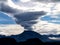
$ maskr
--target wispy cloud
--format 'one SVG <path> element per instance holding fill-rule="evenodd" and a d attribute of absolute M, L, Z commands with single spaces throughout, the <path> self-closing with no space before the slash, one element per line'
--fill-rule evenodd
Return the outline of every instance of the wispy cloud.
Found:
<path fill-rule="evenodd" d="M 46 21 L 39 20 L 37 23 L 32 26 L 33 31 L 34 31 L 42 35 L 51 35 L 49 34 L 56 35 L 60 33 L 59 29 L 60 30 L 59 26 L 60 28 L 60 25 L 59 24 L 49 23 L 48 20 Z"/>

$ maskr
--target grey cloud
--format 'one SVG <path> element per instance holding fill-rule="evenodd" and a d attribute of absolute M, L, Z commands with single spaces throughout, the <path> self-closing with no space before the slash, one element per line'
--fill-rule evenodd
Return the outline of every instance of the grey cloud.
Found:
<path fill-rule="evenodd" d="M 26 28 L 24 29 L 30 29 L 31 31 L 31 27 L 32 25 L 37 23 L 37 21 L 34 21 L 38 19 L 38 17 L 39 17 L 46 14 L 46 12 L 42 11 L 39 12 L 27 12 L 15 15 L 14 17 L 16 18 L 16 22 L 19 24 L 20 24 L 24 27 Z"/>
<path fill-rule="evenodd" d="M 26 12 L 19 14 L 15 15 L 16 18 L 22 21 L 29 21 L 37 19 L 38 17 L 46 14 L 46 12 L 42 11 L 38 12 Z"/>
<path fill-rule="evenodd" d="M 21 10 L 15 9 L 6 4 L 7 2 L 7 0 L 0 0 L 1 4 L 0 2 L 0 11 L 7 13 L 16 14 L 17 13 L 21 13 L 23 11 Z"/>
<path fill-rule="evenodd" d="M 38 22 L 34 21 L 39 18 L 37 17 L 39 17 L 46 14 L 47 13 L 43 11 L 37 12 L 26 12 L 22 13 L 22 10 L 18 10 L 8 6 L 7 4 L 4 3 L 6 2 L 0 4 L 1 8 L 1 10 L 0 11 L 13 14 L 15 16 L 13 17 L 17 19 L 15 20 L 16 22 L 16 23 L 21 25 L 27 29 L 32 29 L 30 27 L 34 24 Z"/>
<path fill-rule="evenodd" d="M 7 1 L 5 0 L 0 0 L 1 1 Z"/>
<path fill-rule="evenodd" d="M 22 10 L 20 10 L 14 9 L 3 3 L 1 5 L 1 11 L 3 12 L 15 14 L 15 13 L 22 12 Z"/>

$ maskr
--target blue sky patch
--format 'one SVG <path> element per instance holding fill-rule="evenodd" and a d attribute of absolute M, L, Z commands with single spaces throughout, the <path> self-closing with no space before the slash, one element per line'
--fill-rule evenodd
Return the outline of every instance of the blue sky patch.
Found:
<path fill-rule="evenodd" d="M 60 16 L 58 15 L 57 14 L 54 18 L 52 15 L 47 15 L 42 17 L 41 16 L 41 20 L 46 21 L 50 23 L 60 24 Z"/>
<path fill-rule="evenodd" d="M 1 12 L 0 13 L 0 24 L 16 24 L 16 22 L 10 17 L 8 15 Z"/>

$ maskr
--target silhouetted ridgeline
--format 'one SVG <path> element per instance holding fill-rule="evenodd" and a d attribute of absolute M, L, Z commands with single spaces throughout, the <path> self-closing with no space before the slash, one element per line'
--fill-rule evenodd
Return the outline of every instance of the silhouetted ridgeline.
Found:
<path fill-rule="evenodd" d="M 16 42 L 16 40 L 12 38 L 0 38 L 0 45 L 39 45 L 44 43 L 37 38 L 31 39 L 30 39 L 24 42 L 18 42 L 20 43 Z"/>
<path fill-rule="evenodd" d="M 17 43 L 15 39 L 11 38 L 0 38 L 0 45 L 16 45 Z"/>
<path fill-rule="evenodd" d="M 55 42 L 51 43 L 47 42 L 48 43 L 43 43 L 40 39 L 36 38 L 29 39 L 23 42 L 18 42 L 20 43 L 16 42 L 16 40 L 12 38 L 0 38 L 0 45 L 53 45 L 51 44 L 56 45 L 60 44 L 57 42 L 53 43 Z"/>

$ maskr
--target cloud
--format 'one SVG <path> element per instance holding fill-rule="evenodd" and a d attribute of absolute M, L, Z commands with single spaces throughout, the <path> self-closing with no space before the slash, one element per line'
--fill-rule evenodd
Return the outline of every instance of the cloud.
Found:
<path fill-rule="evenodd" d="M 7 30 L 2 30 L 2 32 L 0 34 L 2 35 L 6 35 L 7 36 L 20 34 L 20 31 L 24 32 L 22 30 L 26 31 L 27 30 L 28 31 L 33 31 L 38 33 L 42 35 L 48 35 L 52 34 L 55 35 L 60 34 L 60 25 L 58 24 L 56 24 L 52 23 L 52 22 L 56 22 L 56 20 L 52 20 L 52 21 L 51 23 L 51 19 L 50 22 L 41 20 L 42 19 L 38 18 L 42 16 L 42 18 L 44 14 L 45 16 L 47 12 L 47 15 L 50 15 L 52 19 L 53 18 L 57 18 L 56 16 L 54 17 L 54 15 L 59 14 L 60 16 L 60 10 L 59 6 L 60 8 L 60 3 L 57 2 L 60 2 L 60 0 L 32 0 L 28 2 L 23 3 L 25 2 L 17 2 L 17 5 L 15 1 L 15 3 L 10 0 L 0 0 L 0 11 L 4 12 L 10 15 L 11 17 L 12 15 L 14 19 L 15 18 L 16 23 L 20 25 L 20 30 L 16 31 L 18 30 L 15 30 L 15 28 L 13 25 L 14 29 L 13 31 L 12 29 L 12 33 L 9 29 L 9 31 Z M 10 27 L 11 27 L 11 26 L 10 25 Z M 22 27 L 24 28 L 21 28 Z M 15 32 L 14 33 L 14 31 L 15 31 Z M 19 36 L 19 38 L 20 38 L 20 37 Z M 25 30 L 25 29 L 26 29 L 26 30 Z"/>
<path fill-rule="evenodd" d="M 27 2 L 27 3 L 22 3 L 22 2 L 15 2 L 19 4 L 15 4 L 14 2 L 11 1 L 11 0 L 7 0 L 7 1 L 1 2 L 0 6 L 1 5 L 0 10 L 5 12 L 10 13 L 10 12 L 14 14 L 14 13 L 18 13 L 19 12 L 19 13 L 22 13 L 22 12 L 31 12 L 31 11 L 44 11 L 50 13 L 51 12 L 51 7 L 53 11 L 53 13 L 57 13 L 57 11 L 60 11 L 58 7 L 60 6 L 58 4 L 55 5 L 54 3 L 48 3 L 47 5 L 46 3 L 34 2 L 33 1 Z M 6 7 L 4 8 L 4 7 Z M 31 6 L 32 5 L 32 6 Z M 58 5 L 58 6 L 57 5 Z M 53 8 L 52 7 L 53 7 Z"/>
<path fill-rule="evenodd" d="M 8 13 L 16 13 L 17 10 L 15 10 L 7 5 L 3 4 L 2 4 L 1 8 L 2 6 L 1 11 Z"/>
<path fill-rule="evenodd" d="M 22 26 L 18 25 L 0 25 L 0 35 L 10 36 L 13 35 L 22 34 L 20 33 L 24 32 L 24 28 Z"/>
<path fill-rule="evenodd" d="M 10 0 L 8 0 L 7 4 L 11 7 L 15 9 L 23 10 L 24 12 L 33 11 L 48 11 L 46 12 L 51 11 L 50 8 L 51 10 L 51 6 L 53 6 L 53 4 L 49 4 L 37 2 L 30 1 L 30 2 L 23 3 L 21 2 L 17 2 L 15 3 Z M 18 4 L 17 5 L 17 3 L 18 3 Z"/>
<path fill-rule="evenodd" d="M 26 29 L 27 27 L 31 29 L 30 27 L 31 27 L 31 25 L 36 23 L 38 21 L 34 21 L 38 19 L 38 17 L 39 17 L 46 14 L 46 13 L 45 11 L 41 11 L 41 10 L 40 11 L 30 11 L 30 9 L 32 10 L 31 8 L 28 7 L 29 9 L 27 10 L 26 8 L 28 8 L 26 7 L 26 8 L 23 7 L 23 9 L 20 9 L 18 10 L 18 8 L 22 8 L 21 6 L 17 6 L 17 5 L 15 5 L 14 3 L 11 3 L 11 2 L 8 3 L 8 2 L 7 2 L 8 0 L 6 2 L 3 2 L 1 3 L 1 11 L 4 12 L 8 14 L 10 13 L 11 16 L 13 16 L 13 18 L 15 18 L 15 21 L 17 22 L 17 24 L 19 24 L 25 27 Z M 13 8 L 17 6 L 18 8 Z M 26 10 L 24 10 L 25 8 Z M 25 11 L 23 12 L 23 11 Z M 14 15 L 14 16 L 13 16 Z"/>
<path fill-rule="evenodd" d="M 24 21 L 28 21 L 37 19 L 38 17 L 46 14 L 46 12 L 42 11 L 38 12 L 26 12 L 15 15 L 16 18 L 21 20 Z"/>
<path fill-rule="evenodd" d="M 31 27 L 32 25 L 37 23 L 38 22 L 34 20 L 37 20 L 40 16 L 45 15 L 46 15 L 46 11 L 50 16 L 50 14 L 54 15 L 55 14 L 60 13 L 60 8 L 59 10 L 60 5 L 59 7 L 60 3 L 51 3 L 52 2 L 59 2 L 60 0 L 32 0 L 34 1 L 31 0 L 30 2 L 26 3 L 22 3 L 21 2 L 17 4 L 19 4 L 19 5 L 17 5 L 12 2 L 11 1 L 11 0 L 4 2 L 0 4 L 1 6 L 1 11 L 8 13 L 10 13 L 15 16 L 13 17 L 16 18 L 15 22 L 16 20 L 17 24 L 19 24 L 25 27 L 26 29 L 31 29 Z M 31 4 L 35 5 L 30 7 L 29 5 L 28 7 L 28 3 L 30 6 L 30 4 L 33 5 Z M 22 4 L 20 6 L 20 3 Z M 44 1 L 45 3 L 43 3 Z M 46 3 L 47 1 L 48 3 Z M 41 26 L 43 26 L 42 24 Z M 35 3 L 35 1 L 36 1 L 36 2 Z M 25 5 L 24 6 L 24 4 L 25 4 Z M 48 25 L 48 27 L 49 27 L 49 26 Z M 28 27 L 29 28 L 27 28 L 27 27 Z M 50 3 L 49 3 L 49 2 L 50 2 Z"/>
<path fill-rule="evenodd" d="M 8 0 L 1 0 L 0 3 L 0 11 L 5 13 L 9 16 L 13 18 L 15 21 L 15 19 L 14 15 L 20 13 L 24 12 L 21 10 L 15 9 L 9 6 L 7 3 Z"/>
<path fill-rule="evenodd" d="M 20 12 L 21 11 L 22 13 L 22 10 L 18 10 L 10 7 L 10 6 L 5 3 L 1 3 L 0 7 L 1 5 L 0 11 L 7 13 L 15 14 L 16 13 Z M 19 12 L 17 12 L 17 11 L 18 11 Z"/>
<path fill-rule="evenodd" d="M 0 0 L 0 2 L 4 2 L 8 0 Z"/>
<path fill-rule="evenodd" d="M 60 30 L 59 26 L 60 28 L 60 25 L 59 24 L 51 23 L 47 22 L 49 21 L 44 21 L 40 20 L 35 24 L 31 26 L 33 27 L 30 28 L 34 29 L 32 30 L 42 35 L 51 35 L 49 34 L 56 35 L 60 33 L 59 29 Z"/>
<path fill-rule="evenodd" d="M 25 27 L 25 28 L 29 27 L 28 28 L 32 27 L 30 26 L 34 24 L 38 22 L 34 20 L 36 20 L 41 16 L 46 14 L 46 12 L 42 11 L 38 12 L 26 12 L 19 14 L 18 14 L 14 16 L 16 18 L 16 22 L 21 25 Z"/>
<path fill-rule="evenodd" d="M 32 1 L 41 2 L 48 2 L 46 3 L 53 2 L 60 2 L 60 0 L 34 0 Z"/>
<path fill-rule="evenodd" d="M 14 16 L 14 14 L 21 13 L 22 12 L 22 10 L 15 9 L 11 7 L 7 4 L 7 0 L 0 0 L 0 12 L 2 12 L 6 14 L 9 16 L 10 15 L 12 17 L 12 19 L 16 17 L 12 17 L 12 16 Z M 17 34 L 20 34 L 20 32 L 23 32 L 24 31 L 24 27 L 21 26 L 21 25 L 18 26 L 18 25 L 10 25 L 10 26 L 8 26 L 8 28 L 7 28 L 7 25 L 5 27 L 6 30 L 3 29 L 3 27 L 2 27 L 2 32 L 0 33 L 1 35 L 5 35 L 5 36 L 17 35 Z M 11 26 L 14 27 L 14 26 L 17 27 L 16 30 L 15 30 L 15 28 L 12 30 L 11 29 L 12 29 Z M 16 31 L 17 29 L 18 31 Z M 21 12 L 20 11 L 21 11 Z M 21 30 L 20 29 L 21 29 Z M 10 31 L 9 31 L 10 30 Z M 15 32 L 14 32 L 15 31 Z"/>

